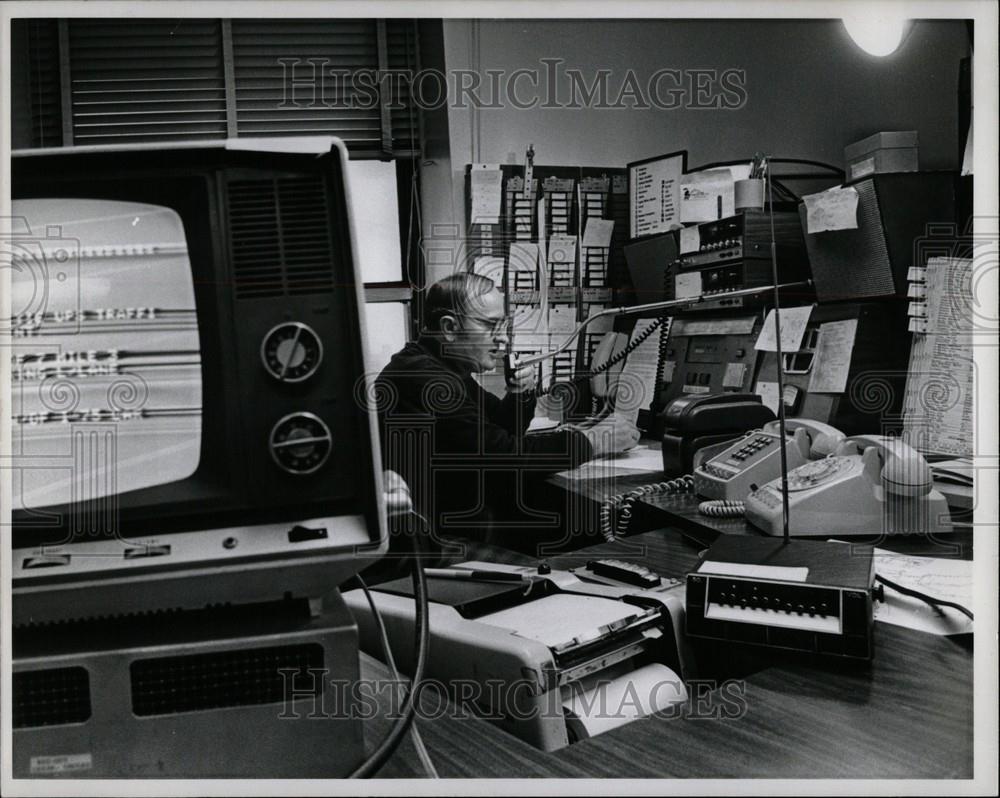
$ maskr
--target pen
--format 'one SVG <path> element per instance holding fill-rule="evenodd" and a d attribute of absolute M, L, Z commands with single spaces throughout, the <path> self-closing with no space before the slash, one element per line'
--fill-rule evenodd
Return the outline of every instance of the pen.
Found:
<path fill-rule="evenodd" d="M 527 581 L 525 576 L 519 573 L 500 571 L 445 568 L 424 568 L 425 576 L 432 578 L 440 578 L 470 581 L 519 582 Z"/>

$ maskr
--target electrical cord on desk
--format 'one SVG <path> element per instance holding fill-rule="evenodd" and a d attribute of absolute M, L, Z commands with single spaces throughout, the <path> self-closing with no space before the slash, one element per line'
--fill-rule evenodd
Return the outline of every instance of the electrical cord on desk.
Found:
<path fill-rule="evenodd" d="M 691 493 L 694 485 L 692 475 L 686 475 L 672 480 L 643 486 L 614 496 L 603 504 L 600 513 L 600 525 L 602 534 L 608 542 L 612 542 L 617 538 L 626 536 L 631 521 L 633 505 L 638 499 L 654 495 Z M 617 510 L 617 524 L 612 524 L 612 512 Z"/>
<path fill-rule="evenodd" d="M 402 679 L 394 660 L 383 620 L 367 585 L 359 574 L 356 579 L 360 585 L 369 604 L 380 640 L 381 649 L 392 678 L 397 685 L 401 685 Z M 428 777 L 435 778 L 439 777 L 415 723 L 410 726 L 410 732 L 415 748 Z"/>
<path fill-rule="evenodd" d="M 921 592 L 900 585 L 885 578 L 876 573 L 875 580 L 892 589 L 902 594 L 920 599 L 933 606 L 938 607 L 950 607 L 960 612 L 966 616 L 971 620 L 975 620 L 972 612 L 963 606 L 954 602 L 935 598 Z"/>
<path fill-rule="evenodd" d="M 416 608 L 415 616 L 416 636 L 416 659 L 410 688 L 401 707 L 400 717 L 388 734 L 369 757 L 350 774 L 350 778 L 369 778 L 377 772 L 394 752 L 413 722 L 416 708 L 416 698 L 423 676 L 429 644 L 429 613 L 426 578 L 420 556 L 420 551 L 416 536 L 411 537 L 413 544 L 412 577 Z M 426 520 L 414 512 L 414 515 L 426 524 Z"/>
<path fill-rule="evenodd" d="M 698 506 L 698 509 L 701 514 L 711 517 L 724 518 L 736 518 L 743 517 L 745 513 L 745 506 L 743 501 L 737 500 L 710 500 L 701 502 Z"/>

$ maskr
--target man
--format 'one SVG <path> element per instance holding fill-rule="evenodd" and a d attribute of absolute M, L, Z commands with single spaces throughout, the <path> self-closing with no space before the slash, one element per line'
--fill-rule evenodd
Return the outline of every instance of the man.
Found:
<path fill-rule="evenodd" d="M 517 369 L 510 378 L 503 400 L 484 390 L 471 376 L 502 366 L 511 326 L 504 314 L 503 296 L 490 279 L 471 273 L 456 273 L 434 284 L 425 295 L 423 333 L 394 356 L 375 382 L 385 467 L 400 473 L 409 485 L 414 506 L 427 519 L 436 540 L 459 534 L 530 551 L 540 528 L 551 541 L 563 537 L 562 519 L 531 504 L 532 489 L 546 476 L 603 455 L 623 451 L 635 445 L 640 435 L 635 427 L 614 417 L 587 428 L 571 428 L 545 434 L 524 435 L 535 411 L 535 368 L 530 366 Z"/>

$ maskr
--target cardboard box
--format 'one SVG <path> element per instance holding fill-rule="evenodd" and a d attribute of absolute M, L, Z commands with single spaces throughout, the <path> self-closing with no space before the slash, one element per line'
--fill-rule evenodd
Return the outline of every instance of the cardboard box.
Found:
<path fill-rule="evenodd" d="M 918 131 L 895 131 L 893 132 L 880 132 L 845 147 L 845 157 L 847 176 L 849 182 L 874 174 L 893 172 L 918 172 Z"/>

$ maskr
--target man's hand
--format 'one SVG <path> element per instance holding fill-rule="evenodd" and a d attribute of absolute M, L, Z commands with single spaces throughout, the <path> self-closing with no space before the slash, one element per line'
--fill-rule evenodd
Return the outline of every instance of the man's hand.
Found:
<path fill-rule="evenodd" d="M 413 508 L 409 488 L 402 476 L 391 470 L 383 470 L 383 481 L 384 499 L 389 517 L 409 513 Z"/>
<path fill-rule="evenodd" d="M 625 451 L 635 446 L 640 438 L 640 433 L 637 427 L 630 422 L 622 419 L 615 413 L 594 425 L 580 430 L 590 441 L 595 459 L 600 457 Z"/>
<path fill-rule="evenodd" d="M 527 365 L 525 366 L 515 366 L 507 381 L 507 387 L 509 392 L 518 394 L 527 392 L 533 390 L 536 384 L 536 369 L 534 365 Z"/>

